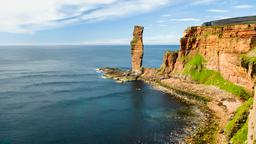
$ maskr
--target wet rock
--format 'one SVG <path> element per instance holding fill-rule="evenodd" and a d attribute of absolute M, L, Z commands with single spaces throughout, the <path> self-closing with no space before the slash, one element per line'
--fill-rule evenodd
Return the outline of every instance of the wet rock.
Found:
<path fill-rule="evenodd" d="M 100 68 L 99 71 L 103 73 L 103 77 L 111 79 L 113 79 L 118 83 L 122 83 L 130 81 L 134 81 L 138 79 L 138 76 L 133 74 L 130 70 L 124 70 L 116 68 Z"/>

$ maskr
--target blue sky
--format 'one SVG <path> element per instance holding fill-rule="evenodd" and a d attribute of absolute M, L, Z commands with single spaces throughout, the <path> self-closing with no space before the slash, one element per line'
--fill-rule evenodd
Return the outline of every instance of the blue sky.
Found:
<path fill-rule="evenodd" d="M 134 25 L 141 25 L 145 27 L 144 32 L 144 44 L 178 44 L 184 30 L 189 26 L 201 25 L 205 21 L 232 17 L 256 15 L 256 0 L 165 0 L 28 0 L 24 1 L 18 0 L 0 0 L 3 1 L 0 6 L 0 45 L 31 45 L 72 44 L 128 44 L 131 39 Z"/>

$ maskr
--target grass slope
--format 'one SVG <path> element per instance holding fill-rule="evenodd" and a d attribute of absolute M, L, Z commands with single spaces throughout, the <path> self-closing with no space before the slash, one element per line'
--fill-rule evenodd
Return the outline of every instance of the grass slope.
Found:
<path fill-rule="evenodd" d="M 243 88 L 244 87 L 238 86 L 229 81 L 224 79 L 220 73 L 212 70 L 210 70 L 204 67 L 203 65 L 205 62 L 204 58 L 200 55 L 199 54 L 195 56 L 192 59 L 186 63 L 183 73 L 183 74 L 188 75 L 195 81 L 196 81 L 203 84 L 212 85 L 219 87 L 219 88 L 227 91 L 246 100 L 246 99 L 250 98 L 250 97 L 249 93 Z"/>
<path fill-rule="evenodd" d="M 229 137 L 227 138 L 232 138 L 233 136 L 240 137 L 240 134 L 237 134 L 241 129 L 245 123 L 248 118 L 248 114 L 251 107 L 253 103 L 253 99 L 251 97 L 249 100 L 243 103 L 243 105 L 238 108 L 232 120 L 230 121 L 229 122 L 226 127 L 225 132 L 225 134 Z M 236 140 L 236 138 L 233 139 Z"/>
<path fill-rule="evenodd" d="M 255 47 L 254 49 L 249 52 L 245 54 L 241 55 L 242 60 L 246 63 L 249 64 L 249 63 L 254 64 L 256 64 L 256 49 Z M 256 48 L 256 46 L 256 41 L 254 44 Z"/>
<path fill-rule="evenodd" d="M 231 140 L 232 144 L 247 144 L 247 140 L 248 128 L 248 121 L 244 124 L 243 124 L 242 128 L 235 134 Z"/>

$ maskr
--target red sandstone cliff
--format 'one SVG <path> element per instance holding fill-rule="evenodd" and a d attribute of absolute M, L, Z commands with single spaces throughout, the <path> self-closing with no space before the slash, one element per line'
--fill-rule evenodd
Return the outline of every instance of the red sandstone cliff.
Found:
<path fill-rule="evenodd" d="M 164 75 L 165 78 L 169 78 L 170 75 L 174 68 L 178 55 L 178 54 L 179 53 L 175 52 L 166 51 L 163 58 L 163 63 L 160 68 L 159 70 L 159 74 Z"/>
<path fill-rule="evenodd" d="M 198 54 L 202 55 L 206 60 L 205 66 L 209 69 L 213 70 L 218 71 L 222 74 L 224 78 L 232 82 L 245 87 L 251 91 L 253 86 L 253 81 L 251 76 L 248 72 L 246 68 L 242 67 L 241 55 L 249 52 L 256 48 L 256 24 L 244 24 L 242 25 L 237 25 L 215 26 L 203 26 L 191 27 L 185 30 L 184 34 L 180 41 L 180 48 L 179 55 L 175 64 L 173 73 L 178 73 L 182 71 L 186 63 L 186 59 L 188 59 Z"/>
<path fill-rule="evenodd" d="M 144 28 L 140 26 L 136 26 L 134 27 L 133 36 L 133 40 L 131 42 L 131 51 L 132 67 L 132 72 L 137 75 L 140 75 L 142 72 L 142 67 L 143 51 L 143 37 L 142 39 L 143 35 L 143 30 Z"/>

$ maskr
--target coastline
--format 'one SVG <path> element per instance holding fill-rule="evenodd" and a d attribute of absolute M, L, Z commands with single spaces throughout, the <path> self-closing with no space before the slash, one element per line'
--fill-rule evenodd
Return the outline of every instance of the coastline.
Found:
<path fill-rule="evenodd" d="M 155 89 L 169 94 L 174 97 L 180 102 L 196 108 L 195 112 L 199 116 L 192 120 L 190 126 L 185 130 L 189 130 L 184 137 L 183 143 L 227 143 L 227 140 L 224 134 L 224 130 L 225 126 L 232 117 L 236 110 L 242 103 L 240 99 L 232 94 L 225 91 L 221 90 L 217 87 L 204 85 L 181 80 L 177 78 L 167 78 L 169 79 L 160 78 L 151 74 L 142 75 L 138 76 L 131 75 L 129 71 L 123 71 L 119 69 L 115 68 L 114 69 L 108 68 L 104 68 L 96 70 L 103 73 L 103 77 L 116 80 L 116 82 L 121 83 L 132 81 L 141 80 L 150 85 Z M 191 127 L 196 127 L 193 129 L 189 128 Z"/>
<path fill-rule="evenodd" d="M 196 116 L 192 117 L 190 126 L 188 124 L 186 129 L 185 127 L 185 133 L 182 141 L 180 142 L 186 144 L 186 143 L 190 143 L 191 144 L 197 142 L 203 142 L 206 140 L 212 139 L 214 138 L 210 130 L 212 130 L 213 129 L 208 129 L 210 124 L 211 125 L 216 123 L 216 119 L 214 115 L 213 114 L 214 112 L 209 109 L 205 106 L 204 102 L 208 100 L 202 99 L 200 100 L 196 98 L 202 98 L 198 96 L 191 93 L 191 94 L 185 91 L 179 90 L 174 88 L 170 88 L 163 85 L 159 82 L 149 81 L 144 79 L 143 81 L 151 86 L 156 90 L 161 91 L 168 94 L 173 97 L 180 103 L 185 103 L 190 109 L 191 112 L 193 108 L 193 112 Z M 200 137 L 203 133 L 204 134 L 204 138 Z"/>

